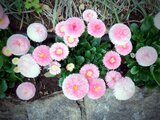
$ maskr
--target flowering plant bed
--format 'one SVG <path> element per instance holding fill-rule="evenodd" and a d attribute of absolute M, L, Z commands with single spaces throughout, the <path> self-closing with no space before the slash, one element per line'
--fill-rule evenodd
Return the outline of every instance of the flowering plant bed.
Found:
<path fill-rule="evenodd" d="M 159 54 L 160 48 L 159 44 L 160 36 L 159 27 L 156 26 L 159 15 L 155 16 L 154 22 L 152 16 L 146 16 L 139 30 L 139 26 L 133 23 L 130 27 L 122 23 L 117 23 L 110 27 L 108 34 L 109 38 L 102 41 L 101 37 L 105 36 L 106 30 L 106 26 L 98 17 L 96 12 L 90 9 L 83 12 L 83 20 L 77 17 L 73 17 L 61 22 L 56 25 L 55 30 L 57 36 L 51 46 L 45 45 L 40 43 L 44 43 L 48 35 L 46 27 L 40 23 L 33 23 L 28 26 L 27 31 L 27 36 L 20 34 L 13 34 L 8 39 L 5 47 L 3 47 L 2 53 L 6 56 L 11 56 L 11 54 L 17 56 L 12 59 L 12 65 L 14 64 L 12 71 L 14 75 L 22 76 L 18 78 L 22 81 L 23 76 L 30 79 L 34 79 L 40 75 L 41 70 L 47 72 L 43 75 L 46 77 L 58 77 L 59 84 L 62 88 L 64 95 L 71 100 L 77 100 L 81 99 L 87 95 L 90 99 L 98 99 L 104 95 L 107 89 L 113 89 L 113 93 L 118 100 L 126 100 L 132 97 L 135 91 L 135 83 L 139 86 L 156 87 L 154 86 L 160 85 L 159 74 Z M 33 83 L 29 82 L 22 82 L 16 89 L 16 93 L 19 98 L 23 100 L 28 100 L 34 97 L 36 89 Z M 8 84 L 6 80 L 2 80 L 1 85 L 4 89 L 0 90 L 0 93 L 4 93 L 7 89 Z M 39 46 L 33 47 L 30 41 L 40 44 Z"/>

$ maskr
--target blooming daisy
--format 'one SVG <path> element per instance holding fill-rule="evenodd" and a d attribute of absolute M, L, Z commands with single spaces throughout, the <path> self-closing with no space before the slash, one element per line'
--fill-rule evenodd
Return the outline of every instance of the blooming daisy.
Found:
<path fill-rule="evenodd" d="M 15 35 L 10 36 L 7 41 L 7 48 L 11 50 L 12 54 L 20 56 L 20 55 L 24 55 L 25 54 L 29 51 L 30 47 L 30 42 L 26 36 L 19 34 L 13 34 Z"/>
<path fill-rule="evenodd" d="M 85 64 L 85 65 L 81 67 L 80 72 L 80 74 L 84 76 L 89 80 L 89 79 L 98 78 L 99 76 L 99 70 L 97 66 L 93 64 Z"/>
<path fill-rule="evenodd" d="M 69 99 L 74 100 L 78 100 L 83 98 L 87 93 L 89 88 L 87 79 L 82 75 L 78 74 L 71 74 L 65 78 L 63 83 L 62 86 L 62 90 L 65 96 Z"/>
<path fill-rule="evenodd" d="M 83 19 L 87 22 L 89 22 L 94 19 L 97 19 L 97 14 L 94 10 L 88 9 L 84 11 L 83 14 Z"/>
<path fill-rule="evenodd" d="M 66 59 L 69 53 L 68 47 L 64 44 L 62 43 L 57 43 L 59 42 L 55 43 L 51 46 L 50 51 L 51 58 L 54 60 L 60 61 L 65 59 L 65 57 Z"/>
<path fill-rule="evenodd" d="M 110 51 L 106 53 L 103 59 L 103 64 L 104 64 L 106 68 L 111 69 L 116 69 L 120 66 L 121 62 L 121 58 L 119 54 L 113 51 Z"/>
<path fill-rule="evenodd" d="M 63 37 L 64 37 L 65 33 L 64 28 L 65 21 L 62 21 L 58 23 L 55 27 L 55 32 L 58 36 Z"/>
<path fill-rule="evenodd" d="M 56 75 L 60 73 L 61 71 L 60 67 L 61 67 L 60 63 L 56 62 L 58 61 L 54 61 L 50 63 L 49 68 L 49 72 L 54 75 Z"/>
<path fill-rule="evenodd" d="M 110 28 L 109 33 L 109 37 L 111 41 L 113 44 L 122 45 L 130 41 L 131 37 L 131 32 L 129 28 L 129 27 L 122 23 L 119 23 L 115 24 Z"/>
<path fill-rule="evenodd" d="M 6 46 L 2 48 L 2 51 L 3 55 L 8 56 L 8 57 L 12 55 L 10 48 L 9 50 Z"/>
<path fill-rule="evenodd" d="M 70 64 L 67 64 L 66 69 L 71 72 L 72 72 L 75 67 L 76 66 L 72 63 L 68 63 Z"/>
<path fill-rule="evenodd" d="M 34 97 L 36 92 L 36 88 L 35 88 L 34 84 L 33 84 L 30 82 L 25 82 L 21 83 L 17 88 L 16 91 L 17 96 L 22 100 L 28 100 Z"/>
<path fill-rule="evenodd" d="M 37 42 L 41 42 L 45 40 L 46 40 L 48 34 L 47 31 L 46 27 L 42 24 L 40 23 L 33 23 L 29 25 L 27 29 L 27 34 L 29 38 L 33 41 Z"/>
<path fill-rule="evenodd" d="M 67 19 L 64 26 L 64 30 L 66 35 L 69 36 L 76 38 L 80 37 L 85 30 L 85 25 L 83 20 L 77 17 L 74 17 Z"/>
<path fill-rule="evenodd" d="M 119 72 L 115 71 L 111 71 L 107 72 L 107 73 L 105 77 L 105 81 L 106 81 L 109 88 L 114 88 L 115 83 L 122 78 L 122 76 Z"/>
<path fill-rule="evenodd" d="M 15 57 L 12 59 L 12 63 L 15 65 L 18 65 L 19 59 L 20 58 Z"/>
<path fill-rule="evenodd" d="M 89 34 L 95 37 L 95 38 L 99 38 L 103 36 L 105 34 L 106 30 L 105 24 L 99 19 L 94 19 L 92 20 L 88 23 L 88 25 L 87 30 Z"/>
<path fill-rule="evenodd" d="M 131 42 L 129 40 L 129 42 L 122 45 L 115 45 L 116 51 L 121 55 L 125 56 L 129 54 L 132 50 L 133 47 Z"/>
<path fill-rule="evenodd" d="M 155 63 L 158 57 L 157 50 L 156 52 L 155 48 L 149 46 L 146 46 L 142 47 L 139 49 L 138 50 L 136 53 L 136 61 L 137 61 L 139 65 L 146 67 L 151 65 Z"/>
<path fill-rule="evenodd" d="M 38 76 L 40 73 L 40 67 L 39 66 L 31 55 L 32 54 L 28 54 L 21 56 L 18 63 L 18 68 L 21 74 L 26 77 L 30 78 L 34 78 Z"/>
<path fill-rule="evenodd" d="M 10 23 L 8 16 L 6 14 L 2 14 L 4 15 L 0 18 L 0 29 L 6 29 Z"/>
<path fill-rule="evenodd" d="M 39 65 L 44 66 L 48 65 L 52 60 L 50 55 L 49 50 L 50 48 L 48 46 L 44 45 L 41 45 L 37 47 L 34 49 L 32 56 L 33 54 L 33 57 Z"/>
<path fill-rule="evenodd" d="M 78 38 L 74 38 L 70 36 L 64 36 L 64 40 L 65 44 L 69 47 L 74 47 L 78 45 L 79 39 Z"/>
<path fill-rule="evenodd" d="M 126 78 L 121 78 L 121 79 L 117 81 L 114 87 L 114 96 L 117 98 L 115 99 L 122 100 L 128 100 L 129 99 L 134 95 L 135 91 L 135 85 L 133 81 L 128 77 L 124 77 Z"/>
<path fill-rule="evenodd" d="M 89 86 L 88 97 L 92 99 L 98 99 L 104 95 L 106 90 L 106 86 L 104 80 L 102 79 L 94 79 L 89 82 Z"/>
<path fill-rule="evenodd" d="M 156 14 L 154 18 L 154 24 L 156 28 L 160 30 L 160 12 Z"/>

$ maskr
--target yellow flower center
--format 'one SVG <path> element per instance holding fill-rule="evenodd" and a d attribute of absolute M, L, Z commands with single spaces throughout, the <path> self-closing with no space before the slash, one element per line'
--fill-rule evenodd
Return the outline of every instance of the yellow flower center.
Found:
<path fill-rule="evenodd" d="M 89 77 L 90 77 L 94 74 L 93 73 L 92 71 L 88 71 L 86 75 Z"/>
<path fill-rule="evenodd" d="M 63 53 L 62 49 L 57 49 L 56 52 L 57 55 L 61 55 Z"/>
<path fill-rule="evenodd" d="M 52 64 L 51 69 L 54 71 L 58 70 L 59 67 L 55 65 L 53 65 Z"/>
<path fill-rule="evenodd" d="M 92 18 L 93 16 L 92 12 L 91 14 L 90 12 L 88 15 L 89 18 Z"/>
<path fill-rule="evenodd" d="M 100 90 L 100 86 L 96 86 L 95 89 L 96 92 Z"/>
<path fill-rule="evenodd" d="M 39 56 L 40 58 L 44 58 L 45 56 L 45 54 L 44 53 L 40 53 Z"/>
<path fill-rule="evenodd" d="M 77 91 L 78 90 L 78 86 L 76 85 L 74 85 L 73 88 L 74 91 Z"/>
<path fill-rule="evenodd" d="M 4 19 L 2 18 L 0 18 L 0 24 L 3 24 L 4 23 Z"/>
<path fill-rule="evenodd" d="M 122 48 L 126 49 L 125 48 L 127 47 L 125 43 L 123 46 L 122 44 Z"/>
<path fill-rule="evenodd" d="M 63 26 L 61 27 L 60 28 L 60 32 L 64 32 L 64 26 Z"/>
<path fill-rule="evenodd" d="M 68 37 L 68 41 L 69 43 L 73 43 L 74 42 L 74 38 L 72 37 Z"/>
<path fill-rule="evenodd" d="M 114 63 L 115 62 L 115 58 L 112 57 L 110 60 L 110 63 Z"/>

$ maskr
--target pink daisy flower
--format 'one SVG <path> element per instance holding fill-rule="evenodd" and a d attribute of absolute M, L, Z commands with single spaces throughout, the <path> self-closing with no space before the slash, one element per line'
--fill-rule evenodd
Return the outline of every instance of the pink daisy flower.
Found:
<path fill-rule="evenodd" d="M 133 47 L 131 42 L 129 41 L 130 42 L 123 44 L 125 45 L 115 45 L 116 51 L 121 55 L 126 56 L 127 55 L 132 51 Z"/>
<path fill-rule="evenodd" d="M 104 80 L 102 79 L 93 79 L 93 80 L 89 82 L 89 86 L 88 97 L 92 99 L 98 99 L 104 95 L 106 90 L 106 86 Z"/>
<path fill-rule="evenodd" d="M 105 79 L 105 80 L 107 83 L 108 87 L 113 89 L 116 82 L 122 78 L 122 76 L 119 72 L 115 71 L 111 71 L 107 72 Z"/>
<path fill-rule="evenodd" d="M 59 42 L 55 43 L 51 46 L 50 51 L 51 58 L 58 61 L 64 60 L 66 57 L 67 59 L 67 57 L 69 53 L 68 47 L 64 44 L 62 43 L 57 43 Z"/>
<path fill-rule="evenodd" d="M 64 26 L 65 33 L 68 37 L 69 36 L 76 38 L 80 37 L 85 30 L 85 25 L 83 20 L 77 17 L 74 17 L 67 19 Z"/>
<path fill-rule="evenodd" d="M 12 54 L 20 56 L 20 55 L 24 55 L 25 54 L 29 51 L 30 47 L 30 42 L 26 36 L 19 34 L 13 34 L 15 35 L 10 36 L 7 41 L 7 48 L 11 50 Z"/>
<path fill-rule="evenodd" d="M 8 16 L 6 14 L 2 14 L 4 15 L 0 18 L 0 29 L 6 29 L 10 23 Z"/>
<path fill-rule="evenodd" d="M 78 38 L 74 38 L 70 36 L 64 36 L 64 41 L 67 46 L 73 48 L 71 47 L 76 47 L 78 45 L 79 41 L 79 39 Z"/>
<path fill-rule="evenodd" d="M 89 22 L 94 19 L 97 19 L 97 14 L 94 10 L 88 9 L 84 11 L 83 14 L 83 19 L 87 22 Z"/>
<path fill-rule="evenodd" d="M 129 28 L 129 27 L 122 23 L 119 23 L 115 24 L 110 28 L 109 33 L 109 37 L 111 41 L 113 44 L 122 45 L 130 41 L 131 37 L 131 32 Z"/>
<path fill-rule="evenodd" d="M 4 11 L 2 6 L 0 4 L 0 18 L 2 18 L 4 14 Z"/>
<path fill-rule="evenodd" d="M 121 62 L 121 58 L 119 54 L 113 51 L 110 51 L 106 53 L 103 59 L 103 64 L 104 64 L 106 68 L 111 69 L 116 69 L 120 66 Z"/>
<path fill-rule="evenodd" d="M 87 94 L 89 87 L 87 79 L 82 75 L 78 74 L 71 74 L 65 78 L 63 83 L 62 86 L 62 90 L 65 96 L 69 99 L 73 100 L 77 100 L 81 99 Z"/>
<path fill-rule="evenodd" d="M 62 21 L 58 23 L 55 27 L 55 32 L 58 36 L 62 37 L 66 34 L 65 33 L 64 27 L 65 21 Z"/>
<path fill-rule="evenodd" d="M 45 45 L 41 45 L 37 47 L 34 49 L 32 56 L 33 54 L 33 57 L 39 65 L 44 66 L 48 65 L 52 60 L 49 52 L 49 47 Z"/>
<path fill-rule="evenodd" d="M 100 20 L 98 19 L 93 19 L 95 20 L 91 20 L 88 25 L 87 29 L 89 34 L 95 37 L 95 38 L 99 38 L 103 36 L 105 34 L 106 30 L 105 24 Z"/>
<path fill-rule="evenodd" d="M 38 42 L 44 42 L 42 41 L 46 40 L 48 34 L 47 31 L 46 27 L 42 24 L 40 23 L 33 23 L 29 25 L 27 29 L 27 34 L 29 38 L 33 41 Z"/>
<path fill-rule="evenodd" d="M 146 47 L 142 47 L 139 49 L 138 50 L 136 53 L 136 61 L 137 61 L 139 65 L 146 67 L 151 65 L 155 63 L 158 57 L 157 50 L 156 52 L 155 48 L 148 46 L 144 46 Z"/>
<path fill-rule="evenodd" d="M 85 78 L 89 80 L 94 78 L 98 78 L 99 76 L 99 70 L 97 66 L 93 64 L 85 64 L 85 65 L 81 67 L 80 72 L 81 75 L 85 76 Z"/>
<path fill-rule="evenodd" d="M 34 84 L 33 84 L 30 82 L 25 82 L 21 83 L 17 88 L 16 91 L 17 96 L 22 100 L 28 100 L 34 97 L 36 92 L 36 88 L 35 88 Z"/>
<path fill-rule="evenodd" d="M 50 63 L 49 68 L 49 72 L 54 75 L 56 75 L 60 73 L 61 71 L 60 67 L 61 67 L 60 63 L 56 62 L 58 61 L 54 61 Z"/>
<path fill-rule="evenodd" d="M 9 50 L 6 46 L 2 48 L 2 51 L 3 55 L 7 56 L 8 57 L 12 55 L 10 48 Z"/>
<path fill-rule="evenodd" d="M 114 97 L 115 95 L 116 99 L 121 100 L 128 100 L 129 99 L 134 95 L 135 91 L 135 85 L 133 81 L 128 77 L 123 78 L 123 76 L 121 79 L 117 81 L 114 87 Z"/>

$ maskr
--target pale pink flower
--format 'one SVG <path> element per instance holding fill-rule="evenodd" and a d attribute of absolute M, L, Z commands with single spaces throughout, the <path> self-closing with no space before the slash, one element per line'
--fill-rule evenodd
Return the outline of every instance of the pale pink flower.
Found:
<path fill-rule="evenodd" d="M 119 72 L 115 71 L 111 71 L 107 72 L 107 73 L 105 77 L 105 81 L 106 81 L 109 88 L 113 89 L 116 82 L 122 78 L 122 76 Z"/>
<path fill-rule="evenodd" d="M 0 29 L 7 29 L 9 24 L 10 24 L 10 21 L 7 15 L 6 14 L 2 14 L 4 15 L 0 18 Z"/>
<path fill-rule="evenodd" d="M 0 18 L 2 18 L 4 14 L 4 11 L 2 6 L 0 4 Z"/>
<path fill-rule="evenodd" d="M 51 58 L 54 60 L 60 61 L 65 59 L 65 57 L 66 59 L 69 53 L 69 50 L 67 46 L 63 43 L 57 43 L 59 42 L 55 43 L 51 46 L 50 51 Z"/>
<path fill-rule="evenodd" d="M 122 45 L 115 45 L 116 51 L 121 55 L 126 56 L 127 55 L 132 51 L 133 47 L 131 42 L 129 40 L 129 42 Z"/>
<path fill-rule="evenodd" d="M 93 19 L 95 20 L 91 20 L 88 24 L 88 28 L 87 26 L 88 33 L 96 38 L 100 38 L 101 37 L 105 34 L 106 30 L 105 24 L 99 19 Z"/>
<path fill-rule="evenodd" d="M 13 34 L 15 35 L 10 36 L 7 41 L 7 48 L 11 50 L 12 54 L 20 56 L 20 55 L 24 55 L 25 54 L 29 51 L 30 47 L 30 42 L 26 36 L 19 34 Z"/>
<path fill-rule="evenodd" d="M 62 21 L 58 23 L 55 27 L 55 32 L 58 36 L 63 37 L 64 37 L 65 33 L 64 27 L 65 21 Z"/>
<path fill-rule="evenodd" d="M 121 62 L 121 58 L 119 54 L 113 51 L 110 51 L 106 53 L 103 59 L 103 64 L 104 64 L 106 68 L 111 69 L 116 69 L 120 66 Z"/>
<path fill-rule="evenodd" d="M 135 91 L 135 85 L 133 81 L 128 77 L 124 77 L 126 78 L 121 78 L 121 79 L 117 81 L 114 87 L 114 96 L 117 98 L 115 99 L 122 100 L 128 100 L 129 99 L 134 95 Z"/>
<path fill-rule="evenodd" d="M 102 79 L 92 79 L 94 80 L 90 80 L 89 85 L 88 97 L 92 99 L 98 99 L 104 95 L 106 90 L 106 86 L 104 80 Z"/>
<path fill-rule="evenodd" d="M 74 38 L 70 36 L 64 36 L 64 41 L 67 46 L 73 48 L 71 47 L 76 47 L 78 45 L 79 41 L 79 39 L 78 38 Z"/>
<path fill-rule="evenodd" d="M 97 78 L 99 77 L 99 70 L 97 66 L 93 64 L 85 64 L 85 65 L 81 67 L 80 71 L 80 75 L 81 74 L 87 78 L 85 79 L 89 79 L 88 80 L 90 79 Z"/>
<path fill-rule="evenodd" d="M 3 55 L 7 56 L 8 57 L 12 55 L 10 48 L 9 50 L 6 46 L 2 48 L 2 51 Z"/>
<path fill-rule="evenodd" d="M 158 55 L 156 49 L 152 47 L 148 46 L 143 46 L 145 47 L 142 47 L 139 49 L 138 50 L 136 53 L 136 61 L 137 61 L 139 65 L 146 67 L 151 65 L 155 63 L 158 57 Z"/>
<path fill-rule="evenodd" d="M 89 22 L 94 19 L 97 19 L 97 14 L 94 10 L 88 9 L 84 11 L 83 14 L 83 19 L 87 22 Z"/>
<path fill-rule="evenodd" d="M 154 18 L 154 24 L 156 28 L 160 30 L 160 12 L 156 14 Z"/>
<path fill-rule="evenodd" d="M 50 48 L 48 46 L 44 45 L 39 45 L 41 46 L 36 47 L 33 52 L 33 54 L 32 52 L 33 57 L 39 65 L 44 66 L 48 65 L 52 60 L 50 55 L 49 50 Z"/>
<path fill-rule="evenodd" d="M 113 44 L 122 45 L 130 41 L 131 37 L 131 32 L 129 28 L 129 27 L 122 23 L 119 23 L 115 24 L 110 28 L 109 33 L 109 37 L 111 41 Z"/>
<path fill-rule="evenodd" d="M 33 84 L 30 82 L 25 82 L 21 83 L 17 88 L 16 91 L 17 96 L 22 100 L 28 100 L 34 97 L 36 92 L 36 88 L 35 88 L 34 84 Z"/>
<path fill-rule="evenodd" d="M 77 74 L 71 74 L 65 78 L 63 83 L 62 86 L 62 90 L 65 96 L 69 99 L 74 100 L 78 100 L 83 98 L 87 93 L 89 89 L 88 81 L 87 80 L 83 75 Z"/>
<path fill-rule="evenodd" d="M 32 54 L 28 54 L 21 56 L 18 63 L 18 68 L 21 74 L 26 77 L 30 78 L 34 78 L 38 76 L 40 73 L 40 67 L 39 66 L 31 55 Z"/>
<path fill-rule="evenodd" d="M 61 65 L 61 64 L 56 61 L 54 61 L 50 63 L 49 68 L 49 72 L 54 75 L 56 75 L 60 73 L 61 71 L 61 67 L 60 69 Z"/>
<path fill-rule="evenodd" d="M 83 20 L 77 17 L 73 17 L 68 19 L 67 19 L 64 26 L 65 30 L 64 28 L 65 32 L 65 33 L 68 37 L 69 36 L 76 38 L 80 37 L 85 30 L 85 25 Z"/>
<path fill-rule="evenodd" d="M 27 34 L 30 39 L 35 42 L 44 42 L 42 41 L 46 40 L 48 34 L 47 31 L 46 27 L 42 24 L 40 23 L 33 23 L 29 25 L 27 29 Z"/>

